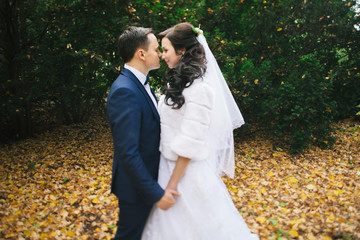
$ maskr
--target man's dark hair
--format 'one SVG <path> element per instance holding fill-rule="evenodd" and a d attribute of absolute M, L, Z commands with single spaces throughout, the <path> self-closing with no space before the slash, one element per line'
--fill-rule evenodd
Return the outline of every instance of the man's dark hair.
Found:
<path fill-rule="evenodd" d="M 130 26 L 119 36 L 118 41 L 118 47 L 119 53 L 121 57 L 124 61 L 125 63 L 130 61 L 133 57 L 135 53 L 135 52 L 138 48 L 142 48 L 147 51 L 149 43 L 148 38 L 148 34 L 153 33 L 154 33 L 152 29 L 151 28 L 147 28 Z"/>

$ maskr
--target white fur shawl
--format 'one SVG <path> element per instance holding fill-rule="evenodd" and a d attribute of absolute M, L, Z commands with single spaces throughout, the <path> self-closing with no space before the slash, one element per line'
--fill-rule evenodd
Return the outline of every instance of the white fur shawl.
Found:
<path fill-rule="evenodd" d="M 166 96 L 161 96 L 158 107 L 160 115 L 161 128 L 160 152 L 169 160 L 176 161 L 179 155 L 194 160 L 204 160 L 208 155 L 208 150 L 206 144 L 206 139 L 211 120 L 211 112 L 214 102 L 214 93 L 211 87 L 200 79 L 196 79 L 190 87 L 184 89 L 183 94 L 185 98 L 185 104 L 179 109 L 173 109 L 164 102 Z"/>

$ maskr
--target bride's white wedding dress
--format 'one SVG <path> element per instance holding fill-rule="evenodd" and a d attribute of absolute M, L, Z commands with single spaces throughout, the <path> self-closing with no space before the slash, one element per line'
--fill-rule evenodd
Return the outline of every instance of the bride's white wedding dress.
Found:
<path fill-rule="evenodd" d="M 165 105 L 163 95 L 160 100 L 158 109 L 161 117 L 161 136 L 160 149 L 162 153 L 160 161 L 158 181 L 162 188 L 166 188 L 176 163 L 177 156 L 180 155 L 192 159 L 187 167 L 185 172 L 176 189 L 182 195 L 176 198 L 177 202 L 169 209 L 165 211 L 155 206 L 152 211 L 147 222 L 141 240 L 246 240 L 259 239 L 256 235 L 251 233 L 247 225 L 234 205 L 225 185 L 217 172 L 214 158 L 215 154 L 211 154 L 205 143 L 206 139 L 206 133 L 211 115 L 212 96 L 213 91 L 202 80 L 196 80 L 189 88 L 184 89 L 183 94 L 186 100 L 182 108 L 177 110 Z"/>
<path fill-rule="evenodd" d="M 182 196 L 177 198 L 177 202 L 168 210 L 164 211 L 157 207 L 154 207 L 146 225 L 142 238 L 144 240 L 246 240 L 259 239 L 256 235 L 252 234 L 241 216 L 234 205 L 226 188 L 220 177 L 215 175 L 207 161 L 197 161 L 189 164 L 185 174 L 178 185 L 178 190 Z M 171 175 L 174 162 L 170 162 L 162 157 L 160 163 L 160 170 L 159 182 L 162 187 L 166 187 Z"/>

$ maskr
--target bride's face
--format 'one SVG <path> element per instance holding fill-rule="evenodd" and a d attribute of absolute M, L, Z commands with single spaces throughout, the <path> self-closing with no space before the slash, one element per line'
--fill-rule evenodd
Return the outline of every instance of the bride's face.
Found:
<path fill-rule="evenodd" d="M 172 44 L 168 38 L 164 37 L 161 42 L 163 51 L 162 55 L 162 59 L 166 62 L 169 68 L 173 68 L 176 67 L 180 60 L 182 56 L 181 51 L 178 53 L 177 54 Z"/>

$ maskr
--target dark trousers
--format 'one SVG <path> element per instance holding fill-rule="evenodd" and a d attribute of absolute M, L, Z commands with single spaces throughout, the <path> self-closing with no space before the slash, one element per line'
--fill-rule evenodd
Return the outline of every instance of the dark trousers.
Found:
<path fill-rule="evenodd" d="M 152 208 L 152 205 L 134 204 L 124 203 L 119 200 L 119 205 L 120 211 L 119 216 L 119 220 L 117 223 L 117 231 L 114 240 L 140 240 L 146 222 Z"/>

